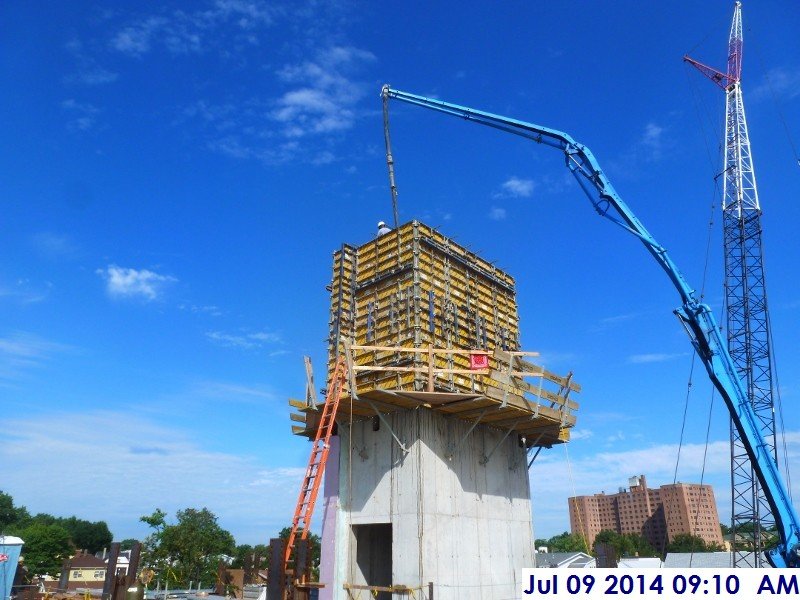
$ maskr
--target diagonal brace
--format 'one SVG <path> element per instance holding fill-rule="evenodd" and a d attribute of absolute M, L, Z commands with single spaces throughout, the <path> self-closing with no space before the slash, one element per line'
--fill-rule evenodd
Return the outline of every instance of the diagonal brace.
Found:
<path fill-rule="evenodd" d="M 501 439 L 495 446 L 488 454 L 489 455 L 484 455 L 480 461 L 480 464 L 484 465 L 488 464 L 491 457 L 497 450 L 505 441 L 508 437 L 515 429 L 518 424 L 527 419 L 528 418 L 524 417 L 517 420 L 509 427 L 504 435 Z"/>
<path fill-rule="evenodd" d="M 488 406 L 479 414 L 477 418 L 472 424 L 467 431 L 456 444 L 452 443 L 448 444 L 448 452 L 447 457 L 451 461 L 456 451 L 464 442 L 469 436 L 475 428 L 480 422 L 485 414 L 488 410 Z"/>

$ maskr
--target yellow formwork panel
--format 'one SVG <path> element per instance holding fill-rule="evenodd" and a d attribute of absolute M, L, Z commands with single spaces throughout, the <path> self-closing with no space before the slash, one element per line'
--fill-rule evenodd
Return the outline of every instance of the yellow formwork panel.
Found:
<path fill-rule="evenodd" d="M 428 377 L 429 355 L 379 350 L 358 353 L 355 365 L 369 368 L 356 373 L 356 390 L 359 397 L 370 397 L 397 408 L 414 406 L 414 402 L 390 392 L 426 393 L 467 394 L 478 398 L 476 408 L 441 409 L 460 418 L 466 418 L 487 406 L 495 412 L 485 418 L 489 424 L 523 418 L 516 430 L 543 445 L 565 442 L 575 421 L 576 403 L 566 400 L 568 394 L 546 390 L 502 372 L 509 359 L 496 359 L 495 351 L 519 350 L 519 320 L 514 277 L 423 223 L 410 222 L 391 232 L 357 247 L 344 244 L 333 256 L 331 291 L 329 371 L 337 353 L 336 339 L 346 339 L 356 346 L 481 350 L 492 353 L 490 374 L 471 374 L 469 356 L 459 354 L 435 354 L 433 362 L 434 376 Z M 363 403 L 352 408 L 358 415 L 370 415 L 370 410 Z M 550 384 L 559 385 L 560 377 L 550 373 Z M 534 370 L 534 365 L 521 361 L 527 371 Z"/>
<path fill-rule="evenodd" d="M 357 247 L 346 245 L 334 254 L 331 299 L 329 369 L 336 353 L 334 336 L 343 336 L 360 345 L 465 348 L 492 350 L 498 348 L 518 350 L 519 324 L 513 277 L 425 224 L 413 221 Z M 395 389 L 419 389 L 424 377 L 361 373 L 357 383 L 360 392 L 363 385 L 391 386 Z M 443 384 L 448 390 L 475 389 L 474 381 L 468 377 L 450 376 Z M 463 358 L 453 359 L 449 367 L 468 368 Z M 390 362 L 397 357 L 386 357 Z"/>

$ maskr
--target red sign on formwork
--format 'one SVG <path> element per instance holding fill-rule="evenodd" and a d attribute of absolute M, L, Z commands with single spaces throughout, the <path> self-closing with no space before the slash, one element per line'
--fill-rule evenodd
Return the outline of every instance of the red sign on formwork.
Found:
<path fill-rule="evenodd" d="M 470 369 L 474 370 L 489 369 L 489 356 L 486 354 L 470 354 Z"/>

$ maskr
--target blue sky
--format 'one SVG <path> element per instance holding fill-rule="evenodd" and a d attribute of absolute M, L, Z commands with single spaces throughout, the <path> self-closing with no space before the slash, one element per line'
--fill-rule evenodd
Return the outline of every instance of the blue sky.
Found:
<path fill-rule="evenodd" d="M 242 544 L 264 542 L 289 521 L 310 445 L 290 435 L 286 398 L 304 393 L 303 354 L 310 355 L 322 382 L 332 250 L 371 239 L 378 219 L 390 220 L 379 96 L 381 83 L 564 130 L 591 147 L 618 190 L 699 289 L 702 283 L 711 208 L 716 205 L 705 297 L 718 310 L 722 303 L 720 217 L 713 176 L 718 171 L 723 102 L 722 92 L 681 63 L 684 52 L 722 68 L 732 2 L 642 2 L 375 3 L 220 0 L 189 3 L 4 3 L 0 11 L 0 68 L 5 82 L 0 112 L 0 187 L 3 191 L 0 279 L 0 487 L 31 510 L 107 520 L 118 539 L 145 534 L 139 515 L 207 505 Z M 568 528 L 566 496 L 615 489 L 640 472 L 654 485 L 672 482 L 691 359 L 690 346 L 671 311 L 679 299 L 639 243 L 595 215 L 553 150 L 413 107 L 394 104 L 391 117 L 402 220 L 423 219 L 516 276 L 524 349 L 541 351 L 541 362 L 560 373 L 572 370 L 584 389 L 573 444 L 543 452 L 531 471 L 536 536 L 545 538 Z M 791 462 L 800 454 L 797 274 L 800 170 L 788 138 L 800 144 L 800 10 L 789 0 L 745 4 L 744 90 L 762 207 L 770 305 Z M 697 365 L 678 479 L 699 481 L 711 390 Z M 718 400 L 713 411 L 705 478 L 715 484 L 722 517 L 729 513 L 726 415 Z"/>

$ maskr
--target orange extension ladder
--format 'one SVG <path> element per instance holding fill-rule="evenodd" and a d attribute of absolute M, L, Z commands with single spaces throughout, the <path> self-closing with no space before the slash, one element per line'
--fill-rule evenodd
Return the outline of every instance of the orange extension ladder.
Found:
<path fill-rule="evenodd" d="M 284 560 L 284 574 L 294 573 L 290 567 L 298 533 L 303 541 L 307 539 L 316 500 L 321 485 L 330 447 L 330 439 L 333 433 L 340 399 L 346 383 L 348 368 L 344 356 L 340 356 L 337 360 L 328 385 L 326 397 L 321 417 L 312 448 L 306 473 L 302 483 L 292 522 L 292 529 L 286 544 Z"/>

